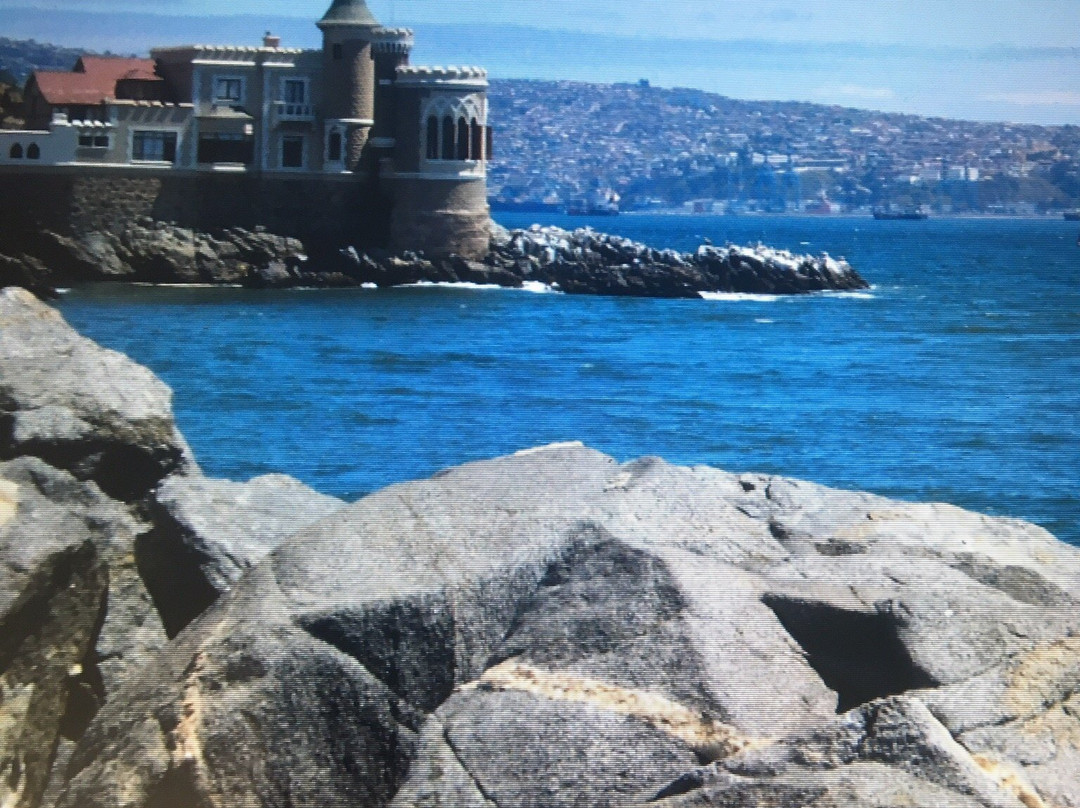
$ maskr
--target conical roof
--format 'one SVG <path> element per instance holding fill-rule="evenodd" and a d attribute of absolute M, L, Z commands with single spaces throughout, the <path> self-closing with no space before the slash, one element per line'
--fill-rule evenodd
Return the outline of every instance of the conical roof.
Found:
<path fill-rule="evenodd" d="M 381 25 L 366 4 L 365 0 L 334 0 L 332 5 L 319 23 L 320 27 L 327 25 L 367 26 L 374 27 Z"/>

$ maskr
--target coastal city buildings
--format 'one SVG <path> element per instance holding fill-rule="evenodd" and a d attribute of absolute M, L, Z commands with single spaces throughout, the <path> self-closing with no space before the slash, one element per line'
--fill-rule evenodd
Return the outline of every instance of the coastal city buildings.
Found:
<path fill-rule="evenodd" d="M 1023 213 L 1066 209 L 1080 205 L 1080 128 L 958 121 L 799 103 L 740 101 L 696 90 L 651 88 L 647 83 L 606 85 L 543 81 L 493 80 L 489 95 L 502 153 L 514 159 L 493 161 L 488 176 L 494 205 L 563 208 L 599 188 L 620 195 L 623 209 L 662 207 L 704 212 L 729 210 L 820 211 L 823 196 L 830 211 L 867 210 L 877 205 L 926 206 L 942 212 Z"/>

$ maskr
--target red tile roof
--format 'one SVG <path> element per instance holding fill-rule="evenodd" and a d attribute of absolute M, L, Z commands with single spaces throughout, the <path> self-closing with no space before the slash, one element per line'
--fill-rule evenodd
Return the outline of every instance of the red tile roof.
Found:
<path fill-rule="evenodd" d="M 162 81 L 155 73 L 155 62 L 150 59 L 82 56 L 72 72 L 38 71 L 34 72 L 34 79 L 40 92 L 50 105 L 88 105 L 99 104 L 108 99 L 116 97 L 116 83 L 123 79 L 135 79 L 149 81 Z"/>

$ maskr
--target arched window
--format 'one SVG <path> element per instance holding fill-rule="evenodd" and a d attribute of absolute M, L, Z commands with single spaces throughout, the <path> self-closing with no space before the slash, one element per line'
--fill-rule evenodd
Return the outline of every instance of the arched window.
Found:
<path fill-rule="evenodd" d="M 10 147 L 9 157 L 12 159 L 21 159 L 23 156 L 23 149 L 20 143 L 15 143 Z"/>
<path fill-rule="evenodd" d="M 445 160 L 453 160 L 455 157 L 455 126 L 453 118 L 448 115 L 443 118 L 442 127 L 442 142 L 441 157 Z"/>
<path fill-rule="evenodd" d="M 458 119 L 457 128 L 457 138 L 456 159 L 461 161 L 468 160 L 470 156 L 470 136 L 468 124 L 464 117 Z"/>
<path fill-rule="evenodd" d="M 426 145 L 426 157 L 430 160 L 439 158 L 439 122 L 437 116 L 432 115 L 427 118 Z"/>
<path fill-rule="evenodd" d="M 31 143 L 28 148 L 26 154 L 28 159 L 35 159 L 35 160 L 40 158 L 40 149 L 36 143 Z"/>
<path fill-rule="evenodd" d="M 470 125 L 471 135 L 471 159 L 479 161 L 484 159 L 483 148 L 483 128 L 475 118 L 473 118 Z"/>

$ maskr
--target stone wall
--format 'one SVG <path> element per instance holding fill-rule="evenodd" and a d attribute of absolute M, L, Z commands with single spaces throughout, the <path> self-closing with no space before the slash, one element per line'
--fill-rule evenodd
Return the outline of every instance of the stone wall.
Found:
<path fill-rule="evenodd" d="M 373 184 L 354 176 L 285 176 L 265 177 L 221 173 L 57 167 L 13 171 L 0 167 L 0 245 L 10 251 L 35 232 L 50 230 L 72 237 L 94 232 L 118 232 L 142 216 L 204 231 L 236 226 L 251 229 L 261 226 L 272 232 L 301 239 L 312 249 L 334 249 L 341 246 L 376 247 L 386 245 L 392 201 Z"/>
<path fill-rule="evenodd" d="M 486 183 L 481 179 L 463 182 L 458 180 L 397 179 L 395 189 L 395 208 L 391 231 L 391 248 L 398 250 L 422 251 L 434 255 L 452 252 L 467 257 L 481 257 L 489 251 L 489 210 L 486 200 Z"/>

